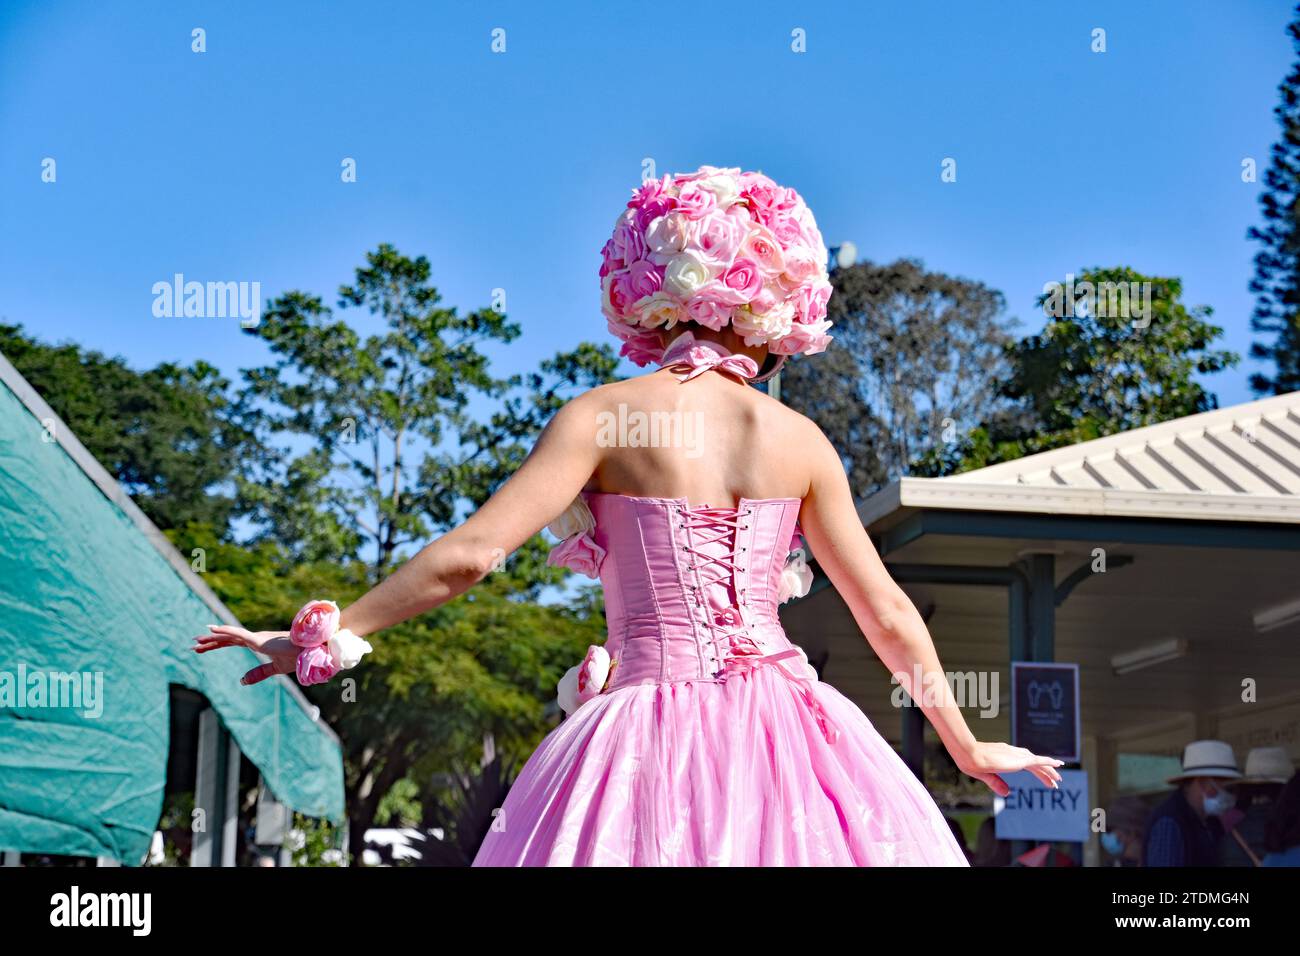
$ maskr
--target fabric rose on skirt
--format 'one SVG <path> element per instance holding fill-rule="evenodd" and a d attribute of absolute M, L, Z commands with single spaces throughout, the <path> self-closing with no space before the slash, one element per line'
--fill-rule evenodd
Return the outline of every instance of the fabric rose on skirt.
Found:
<path fill-rule="evenodd" d="M 558 704 L 567 715 L 573 713 L 579 706 L 601 693 L 604 689 L 612 669 L 612 663 L 608 653 L 603 646 L 591 645 L 588 649 L 586 656 L 580 664 L 569 669 L 557 685 Z"/>
<path fill-rule="evenodd" d="M 813 580 L 813 573 L 807 565 L 804 550 L 800 548 L 791 555 L 781 573 L 778 588 L 778 603 L 784 603 L 792 597 L 804 597 L 809 593 Z"/>

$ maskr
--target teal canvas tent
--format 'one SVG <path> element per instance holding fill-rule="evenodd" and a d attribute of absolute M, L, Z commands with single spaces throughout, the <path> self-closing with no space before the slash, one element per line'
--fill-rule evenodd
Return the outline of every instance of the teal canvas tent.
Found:
<path fill-rule="evenodd" d="M 198 656 L 190 650 L 193 637 L 215 621 L 237 622 L 206 584 L 5 358 L 0 355 L 0 851 L 101 857 L 136 866 L 145 858 L 162 810 L 169 752 L 169 699 L 173 684 L 201 694 L 210 705 L 198 735 L 196 799 L 208 836 L 195 836 L 197 862 L 233 862 L 235 793 L 240 752 L 257 768 L 265 787 L 280 804 L 317 818 L 344 820 L 342 755 L 338 739 L 289 679 L 278 677 L 247 688 L 238 679 L 259 661 L 253 653 L 241 650 Z"/>

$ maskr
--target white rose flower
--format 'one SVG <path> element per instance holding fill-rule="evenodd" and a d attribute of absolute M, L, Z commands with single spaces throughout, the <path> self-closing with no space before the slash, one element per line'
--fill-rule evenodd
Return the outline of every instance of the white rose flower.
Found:
<path fill-rule="evenodd" d="M 765 313 L 755 314 L 744 308 L 737 309 L 733 314 L 732 324 L 736 331 L 742 335 L 747 345 L 761 345 L 790 334 L 795 315 L 795 308 L 792 303 L 785 301 L 778 304 Z"/>
<path fill-rule="evenodd" d="M 593 515 L 584 498 L 580 494 L 557 519 L 546 526 L 557 538 L 566 539 L 573 535 L 590 531 L 595 528 L 596 523 Z"/>
<path fill-rule="evenodd" d="M 698 187 L 714 194 L 718 206 L 724 209 L 739 198 L 739 185 L 736 177 L 725 172 L 721 172 L 705 177 L 695 182 Z"/>
<path fill-rule="evenodd" d="M 604 647 L 592 645 L 582 662 L 569 669 L 557 684 L 557 697 L 560 708 L 567 714 L 572 714 L 582 704 L 600 694 L 609 677 L 612 666 L 611 658 Z"/>
<path fill-rule="evenodd" d="M 686 251 L 675 256 L 668 262 L 662 287 L 685 301 L 717 275 L 716 270 L 708 264 L 694 251 Z"/>
<path fill-rule="evenodd" d="M 638 318 L 638 323 L 642 328 L 652 329 L 662 327 L 671 329 L 681 316 L 682 305 L 679 301 L 662 290 L 644 297 L 633 304 L 632 311 Z"/>
<path fill-rule="evenodd" d="M 650 260 L 661 264 L 682 251 L 688 243 L 692 234 L 692 223 L 685 215 L 678 213 L 669 213 L 653 220 L 646 232 L 645 238 L 647 246 L 651 252 Z"/>
<path fill-rule="evenodd" d="M 794 552 L 783 569 L 779 580 L 778 593 L 778 602 L 783 603 L 794 597 L 803 597 L 807 595 L 813 582 L 813 573 L 807 565 L 804 552 L 802 548 Z"/>
<path fill-rule="evenodd" d="M 576 665 L 568 670 L 557 684 L 557 697 L 560 708 L 566 714 L 572 714 L 578 707 L 577 692 L 578 677 L 582 665 Z"/>
<path fill-rule="evenodd" d="M 363 655 L 373 651 L 373 647 L 366 641 L 356 635 L 348 629 L 340 629 L 329 640 L 328 648 L 331 656 L 343 669 L 349 669 L 355 667 L 360 661 Z"/>

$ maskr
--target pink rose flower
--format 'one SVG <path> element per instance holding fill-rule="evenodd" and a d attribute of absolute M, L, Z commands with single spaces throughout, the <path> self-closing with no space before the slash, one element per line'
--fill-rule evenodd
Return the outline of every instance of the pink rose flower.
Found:
<path fill-rule="evenodd" d="M 767 227 L 754 223 L 741 245 L 740 255 L 753 260 L 763 273 L 766 279 L 780 274 L 785 271 L 785 258 L 784 253 L 774 234 Z"/>
<path fill-rule="evenodd" d="M 796 244 L 788 248 L 785 257 L 785 267 L 784 274 L 795 287 L 810 282 L 818 277 L 821 271 L 822 263 L 816 258 L 811 250 L 801 244 Z"/>
<path fill-rule="evenodd" d="M 304 605 L 295 616 L 291 624 L 290 635 L 291 642 L 300 647 L 313 648 L 326 643 L 337 628 L 340 615 L 339 608 L 335 602 L 326 600 L 313 600 Z"/>
<path fill-rule="evenodd" d="M 832 285 L 828 281 L 814 285 L 802 285 L 795 294 L 796 322 L 807 324 L 819 322 L 827 315 L 827 304 L 832 291 Z"/>
<path fill-rule="evenodd" d="M 676 210 L 685 213 L 688 218 L 695 220 L 702 219 L 716 208 L 716 196 L 710 191 L 702 188 L 694 183 L 687 183 L 678 193 Z"/>
<path fill-rule="evenodd" d="M 638 229 L 644 232 L 654 220 L 668 214 L 677 207 L 678 201 L 670 195 L 661 195 L 647 201 L 636 210 L 634 222 Z"/>
<path fill-rule="evenodd" d="M 629 269 L 618 269 L 608 275 L 605 279 L 605 297 L 609 307 L 617 317 L 623 317 L 628 315 L 632 304 L 640 297 L 635 294 L 631 284 Z"/>
<path fill-rule="evenodd" d="M 731 265 L 746 236 L 750 221 L 746 211 L 740 215 L 716 210 L 701 220 L 692 237 L 702 260 L 719 268 L 725 268 Z"/>
<path fill-rule="evenodd" d="M 784 354 L 788 355 L 801 354 L 811 355 L 824 351 L 832 339 L 824 333 L 832 326 L 829 321 L 824 320 L 814 323 L 793 323 L 788 333 L 769 347 L 772 354 Z"/>
<path fill-rule="evenodd" d="M 298 655 L 296 673 L 299 683 L 305 686 L 328 682 L 342 669 L 333 659 L 326 645 L 307 647 Z"/>
<path fill-rule="evenodd" d="M 725 327 L 729 320 L 734 306 L 721 301 L 715 294 L 715 287 L 720 287 L 720 283 L 715 280 L 698 291 L 687 304 L 686 312 L 689 319 L 707 328 L 718 331 Z"/>
<path fill-rule="evenodd" d="M 652 200 L 668 194 L 670 190 L 670 178 L 666 173 L 660 180 L 651 179 L 644 181 L 640 187 L 633 189 L 632 196 L 627 205 L 631 208 L 637 208 Z"/>
<path fill-rule="evenodd" d="M 722 278 L 722 284 L 740 300 L 734 304 L 744 304 L 750 302 L 761 291 L 763 284 L 763 276 L 757 264 L 750 258 L 738 258 Z"/>
<path fill-rule="evenodd" d="M 764 225 L 771 226 L 773 219 L 788 214 L 800 200 L 797 193 L 779 186 L 767 177 L 756 173 L 753 178 L 741 177 L 741 196 L 749 201 L 757 220 Z"/>
<path fill-rule="evenodd" d="M 645 259 L 638 259 L 630 264 L 628 268 L 628 286 L 630 290 L 630 298 L 634 302 L 645 296 L 652 295 L 662 289 L 665 267 L 657 265 Z"/>
<path fill-rule="evenodd" d="M 657 362 L 664 352 L 657 333 L 631 326 L 620 320 L 607 317 L 607 326 L 610 331 L 624 342 L 619 354 L 641 367 Z"/>
<path fill-rule="evenodd" d="M 783 247 L 789 250 L 791 246 L 801 243 L 803 238 L 802 227 L 797 219 L 784 212 L 776 212 L 765 223 Z"/>
<path fill-rule="evenodd" d="M 595 541 L 589 534 L 585 532 L 571 536 L 550 550 L 547 557 L 547 564 L 554 567 L 565 567 L 594 579 L 599 578 L 599 569 L 607 551 Z"/>
<path fill-rule="evenodd" d="M 602 264 L 599 271 L 599 277 L 602 279 L 608 274 L 618 268 L 623 268 L 625 264 L 615 251 L 614 239 L 607 240 L 601 250 L 602 260 Z"/>
<path fill-rule="evenodd" d="M 619 222 L 611 238 L 614 254 L 626 265 L 644 257 L 646 250 L 644 233 L 632 222 L 625 219 Z"/>

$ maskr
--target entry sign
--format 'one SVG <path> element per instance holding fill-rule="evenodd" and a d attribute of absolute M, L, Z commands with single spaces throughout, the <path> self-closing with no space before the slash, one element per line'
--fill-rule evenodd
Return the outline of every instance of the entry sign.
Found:
<path fill-rule="evenodd" d="M 1079 675 L 1078 664 L 1064 663 L 1012 662 L 1012 743 L 1042 756 L 1054 757 L 1070 763 L 1080 763 Z"/>
<path fill-rule="evenodd" d="M 998 839 L 1018 839 L 1040 841 L 1086 842 L 1091 836 L 1089 826 L 1088 775 L 1084 770 L 1059 770 L 1062 778 L 1059 788 L 1051 788 L 1027 771 L 999 775 L 1012 789 L 1006 798 L 994 798 L 995 834 Z"/>

